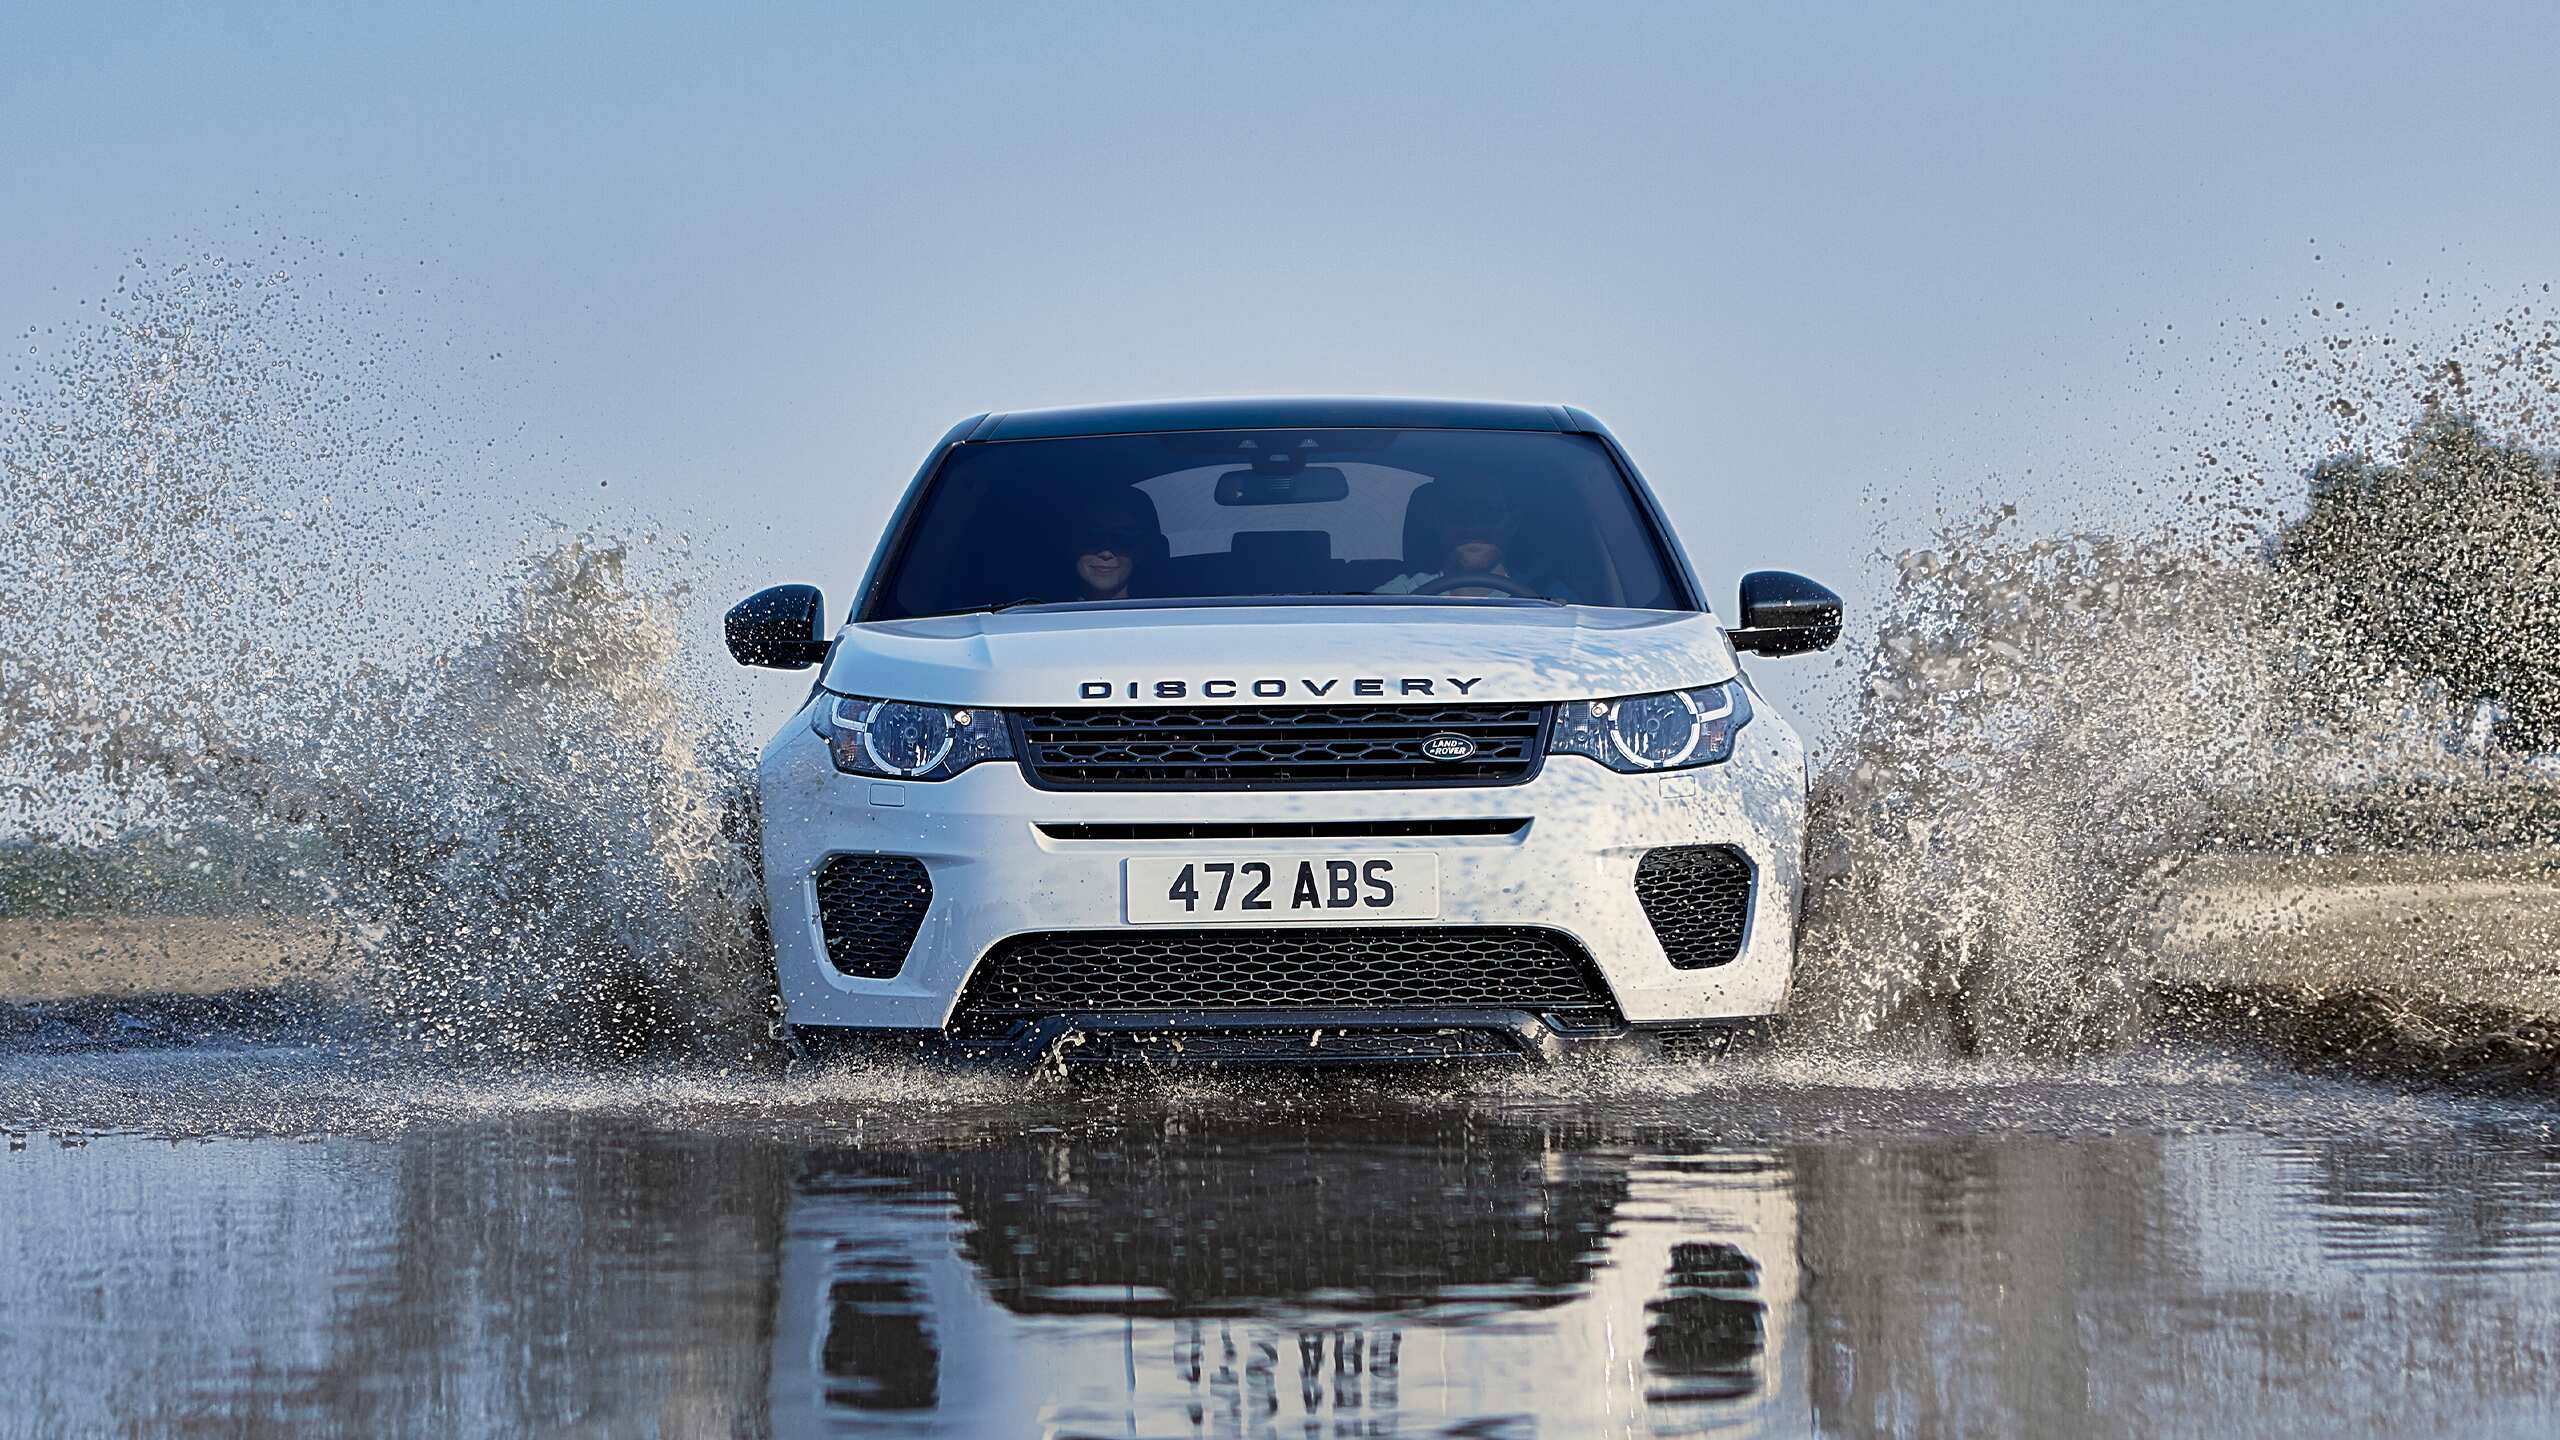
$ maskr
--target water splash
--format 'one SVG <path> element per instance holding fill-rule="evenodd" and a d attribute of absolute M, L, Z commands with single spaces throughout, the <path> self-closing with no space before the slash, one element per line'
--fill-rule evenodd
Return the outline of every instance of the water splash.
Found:
<path fill-rule="evenodd" d="M 751 757 L 735 736 L 706 721 L 680 681 L 680 596 L 634 585 L 627 544 L 577 537 L 527 561 L 501 607 L 460 644 L 406 675 L 358 669 L 322 743 L 281 766 L 252 751 L 225 758 L 215 789 L 316 827 L 338 859 L 339 911 L 366 928 L 368 963 L 359 981 L 369 996 L 433 1046 L 519 1053 L 751 1050 L 763 1041 L 771 1005 L 762 934 Z"/>
<path fill-rule="evenodd" d="M 1933 1025 L 1967 1048 L 2074 1048 L 2123 1037 L 2141 1025 L 2142 994 L 2133 966 L 2106 963 L 2142 901 L 2141 879 L 2174 862 L 2206 828 L 2211 794 L 2249 747 L 2230 722 L 2249 667 L 2227 664 L 2248 610 L 2249 572 L 2162 538 L 2015 537 L 2006 514 L 1900 558 L 1900 586 L 1884 615 L 1854 722 L 1817 782 L 1801 992 L 1809 1025 L 1863 1036 Z"/>
<path fill-rule="evenodd" d="M 350 961 L 303 987 L 335 1026 L 388 1027 L 436 1049 L 581 1057 L 657 1050 L 743 1052 L 767 1042 L 747 753 L 698 703 L 679 640 L 694 620 L 683 583 L 640 579 L 642 552 L 682 574 L 690 558 L 679 545 L 574 534 L 527 536 L 497 597 L 451 584 L 385 588 L 417 551 L 488 556 L 489 544 L 420 501 L 453 483 L 414 428 L 419 413 L 335 312 L 315 313 L 289 276 L 212 263 L 152 276 L 10 405 L 0 437 L 0 506 L 15 518 L 0 546 L 0 835 L 20 839 L 22 860 L 118 842 L 216 848 L 239 863 L 292 851 L 300 862 L 254 866 L 268 886 L 244 907 L 326 926 Z M 46 943 L 31 917 L 16 917 L 20 943 Z"/>
<path fill-rule="evenodd" d="M 2145 527 L 2054 535 L 2024 534 L 2011 507 L 1944 528 L 1929 548 L 1904 551 L 1842 738 L 1817 777 L 1799 1015 L 1816 1037 L 1999 1053 L 2078 1053 L 2149 1032 L 2187 869 L 2204 856 L 2317 857 L 2344 850 L 2534 855 L 2560 835 L 2560 791 L 2517 752 L 2548 728 L 2516 726 L 2507 746 L 2480 725 L 2489 693 L 2539 701 L 2560 681 L 2547 636 L 2560 607 L 2560 486 L 2554 483 L 2550 397 L 2560 391 L 2552 324 L 2513 319 L 2492 328 L 2494 363 L 2424 362 L 2404 347 L 2324 341 L 2289 357 L 2306 414 L 2347 423 L 2310 477 L 2311 512 L 2302 514 L 2302 465 L 2247 461 L 2245 446 L 2201 447 L 2177 514 Z M 2377 984 L 2404 1008 L 2408 981 L 2469 930 L 2446 922 L 2354 936 L 2354 952 L 2284 984 L 2317 999 L 2322 985 Z M 2244 904 L 2197 940 L 2227 944 L 2221 976 L 2233 988 L 2259 980 L 2266 924 Z M 2473 1004 L 2530 965 L 2528 929 L 2469 972 Z M 2416 398 L 2418 416 L 2379 444 L 2372 433 Z"/>

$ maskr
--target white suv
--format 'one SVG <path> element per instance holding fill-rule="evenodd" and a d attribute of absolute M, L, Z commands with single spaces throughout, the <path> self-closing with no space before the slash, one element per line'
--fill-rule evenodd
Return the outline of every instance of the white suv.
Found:
<path fill-rule="evenodd" d="M 768 588 L 729 612 L 727 643 L 742 664 L 822 670 L 805 706 L 762 753 L 763 860 L 784 1021 L 804 1052 L 859 1038 L 965 1055 L 1326 1064 L 1554 1057 L 1583 1043 L 1687 1055 L 1765 1028 L 1787 1006 L 1799 897 L 1807 780 L 1801 740 L 1738 670 L 1737 650 L 1775 656 L 1827 647 L 1840 630 L 1838 597 L 1800 576 L 1760 571 L 1742 581 L 1740 628 L 1720 625 L 1637 471 L 1599 421 L 1571 407 L 1413 400 L 1296 398 L 1178 402 L 995 414 L 962 422 L 937 445 L 895 513 L 847 623 L 830 638 L 814 587 Z"/>

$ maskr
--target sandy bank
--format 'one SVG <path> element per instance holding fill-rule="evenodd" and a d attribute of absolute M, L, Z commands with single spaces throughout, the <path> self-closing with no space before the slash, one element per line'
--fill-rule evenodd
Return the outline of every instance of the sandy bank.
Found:
<path fill-rule="evenodd" d="M 2525 1072 L 2560 1080 L 2560 856 L 2510 852 L 2496 855 L 2279 858 L 2223 854 L 2191 862 L 2165 883 L 2146 948 L 2165 1020 L 2223 1038 L 2258 1036 L 2314 1059 L 2341 1059 L 2444 1074 Z M 147 996 L 230 998 L 345 990 L 357 962 L 343 934 L 312 922 L 233 917 L 36 919 L 0 919 L 0 1001 L 54 1014 L 60 1002 L 122 1002 Z"/>
<path fill-rule="evenodd" d="M 2507 853 L 2487 856 L 2209 857 L 2190 866 L 2172 880 L 2159 909 L 2158 974 L 2168 984 L 2276 988 L 2314 997 L 2353 989 L 2389 993 L 2415 1005 L 2495 1005 L 2560 1020 L 2560 856 Z"/>
<path fill-rule="evenodd" d="M 146 995 L 201 995 L 342 982 L 349 953 L 343 938 L 330 928 L 304 921 L 232 917 L 180 917 L 37 919 L 0 918 L 0 1001 L 27 1002 Z"/>
<path fill-rule="evenodd" d="M 2247 1038 L 2309 1065 L 2342 1067 L 2390 1078 L 2550 1090 L 2560 1086 L 2560 856 L 2511 852 L 2497 855 L 2346 857 L 2286 860 L 2218 856 L 2190 867 L 2170 884 L 2161 903 L 2155 991 L 2164 1023 L 2216 1038 Z"/>

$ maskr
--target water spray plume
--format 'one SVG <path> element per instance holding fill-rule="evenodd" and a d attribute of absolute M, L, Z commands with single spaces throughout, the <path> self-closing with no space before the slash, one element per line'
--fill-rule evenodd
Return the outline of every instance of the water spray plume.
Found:
<path fill-rule="evenodd" d="M 524 541 L 492 549 L 483 494 L 431 438 L 444 424 L 390 381 L 403 357 L 372 320 L 313 301 L 288 275 L 210 263 L 149 274 L 13 396 L 0 429 L 0 799 L 10 926 L 83 922 L 99 933 L 157 918 L 134 885 L 102 907 L 96 876 L 145 853 L 217 882 L 233 911 L 324 933 L 328 960 L 302 979 L 322 1028 L 456 1057 L 774 1056 L 748 746 L 708 703 L 687 642 L 710 634 L 685 581 L 696 562 L 681 546 L 514 520 Z M 1895 556 L 1890 599 L 1865 624 L 1860 688 L 1819 770 L 1798 1025 L 1817 1044 L 2039 1056 L 2120 1045 L 2152 1024 L 2165 907 L 2187 869 L 2217 857 L 2397 847 L 2506 854 L 2552 838 L 2559 806 L 2523 756 L 2560 726 L 2560 510 L 2552 477 L 2553 328 L 2526 312 L 2459 338 L 2467 366 L 2419 360 L 2406 345 L 2325 338 L 2280 357 L 2278 397 L 2295 413 L 2234 409 L 2246 436 L 2197 445 L 2177 510 L 2132 524 L 2042 534 L 1999 505 Z M 2484 748 L 2455 755 L 2444 742 L 2487 715 Z"/>
<path fill-rule="evenodd" d="M 156 276 L 12 404 L 0 442 L 10 524 L 0 542 L 0 784 L 8 798 L 0 823 L 17 841 L 53 852 L 148 837 L 170 846 L 211 837 L 245 877 L 250 859 L 298 844 L 313 852 L 258 904 L 328 925 L 361 960 L 331 984 L 337 1024 L 382 1028 L 459 1052 L 578 1057 L 669 1050 L 745 1054 L 767 1043 L 747 752 L 689 692 L 682 651 L 686 587 L 638 580 L 635 542 L 556 532 L 506 553 L 426 513 L 404 404 L 282 278 L 213 265 Z M 383 582 L 439 543 L 516 577 L 496 598 L 455 589 L 387 594 Z"/>
<path fill-rule="evenodd" d="M 2532 434 L 2501 438 L 2432 389 L 2385 461 L 2351 450 L 2319 463 L 2304 495 L 2294 470 L 2206 451 L 2178 515 L 2121 533 L 2023 534 L 2011 506 L 1942 530 L 1931 547 L 1903 552 L 1844 733 L 1818 775 L 1798 1016 L 1814 1038 L 2029 1054 L 2069 1053 L 2120 1044 L 2150 1026 L 2167 905 L 2198 858 L 2234 852 L 2294 856 L 2393 849 L 2518 855 L 2560 836 L 2560 795 L 2515 752 L 2545 743 L 2560 664 L 2560 506 L 2551 457 Z M 2549 326 L 2500 370 L 2511 415 L 2543 420 L 2553 380 Z M 2368 426 L 2390 401 L 2331 389 L 2362 377 L 2322 346 L 2320 413 Z M 2510 717 L 2478 759 L 2449 754 L 2447 744 L 2484 710 Z M 2451 929 L 2414 932 L 2364 962 L 2400 971 Z M 2403 350 L 2387 378 L 2407 379 Z"/>

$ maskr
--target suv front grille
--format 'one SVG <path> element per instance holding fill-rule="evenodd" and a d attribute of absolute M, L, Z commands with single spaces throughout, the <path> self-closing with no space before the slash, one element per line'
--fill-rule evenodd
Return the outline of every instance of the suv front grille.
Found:
<path fill-rule="evenodd" d="M 899 973 L 931 903 L 932 887 L 924 865 L 910 856 L 840 853 L 829 858 L 816 872 L 814 880 L 824 942 L 830 962 L 842 973 L 857 978 L 890 979 Z"/>
<path fill-rule="evenodd" d="M 973 974 L 954 1015 L 955 1028 L 975 1020 L 1067 1014 L 1183 1011 L 1510 1008 L 1617 1016 L 1614 1001 L 1583 948 L 1559 932 L 1533 927 L 1304 927 L 1034 933 L 1001 941 Z"/>
<path fill-rule="evenodd" d="M 1019 752 L 1034 784 L 1058 789 L 1415 787 L 1512 784 L 1530 779 L 1544 757 L 1547 705 L 1503 706 L 1330 706 L 1083 708 L 1026 711 L 1017 716 Z M 1460 760 L 1438 760 L 1425 753 L 1425 740 L 1445 734 L 1464 736 L 1475 750 Z"/>
<path fill-rule="evenodd" d="M 1721 846 L 1687 846 L 1648 850 L 1638 866 L 1635 883 L 1639 900 L 1672 967 L 1684 970 L 1726 965 L 1739 956 L 1745 938 L 1753 887 L 1750 863 L 1737 851 Z"/>

